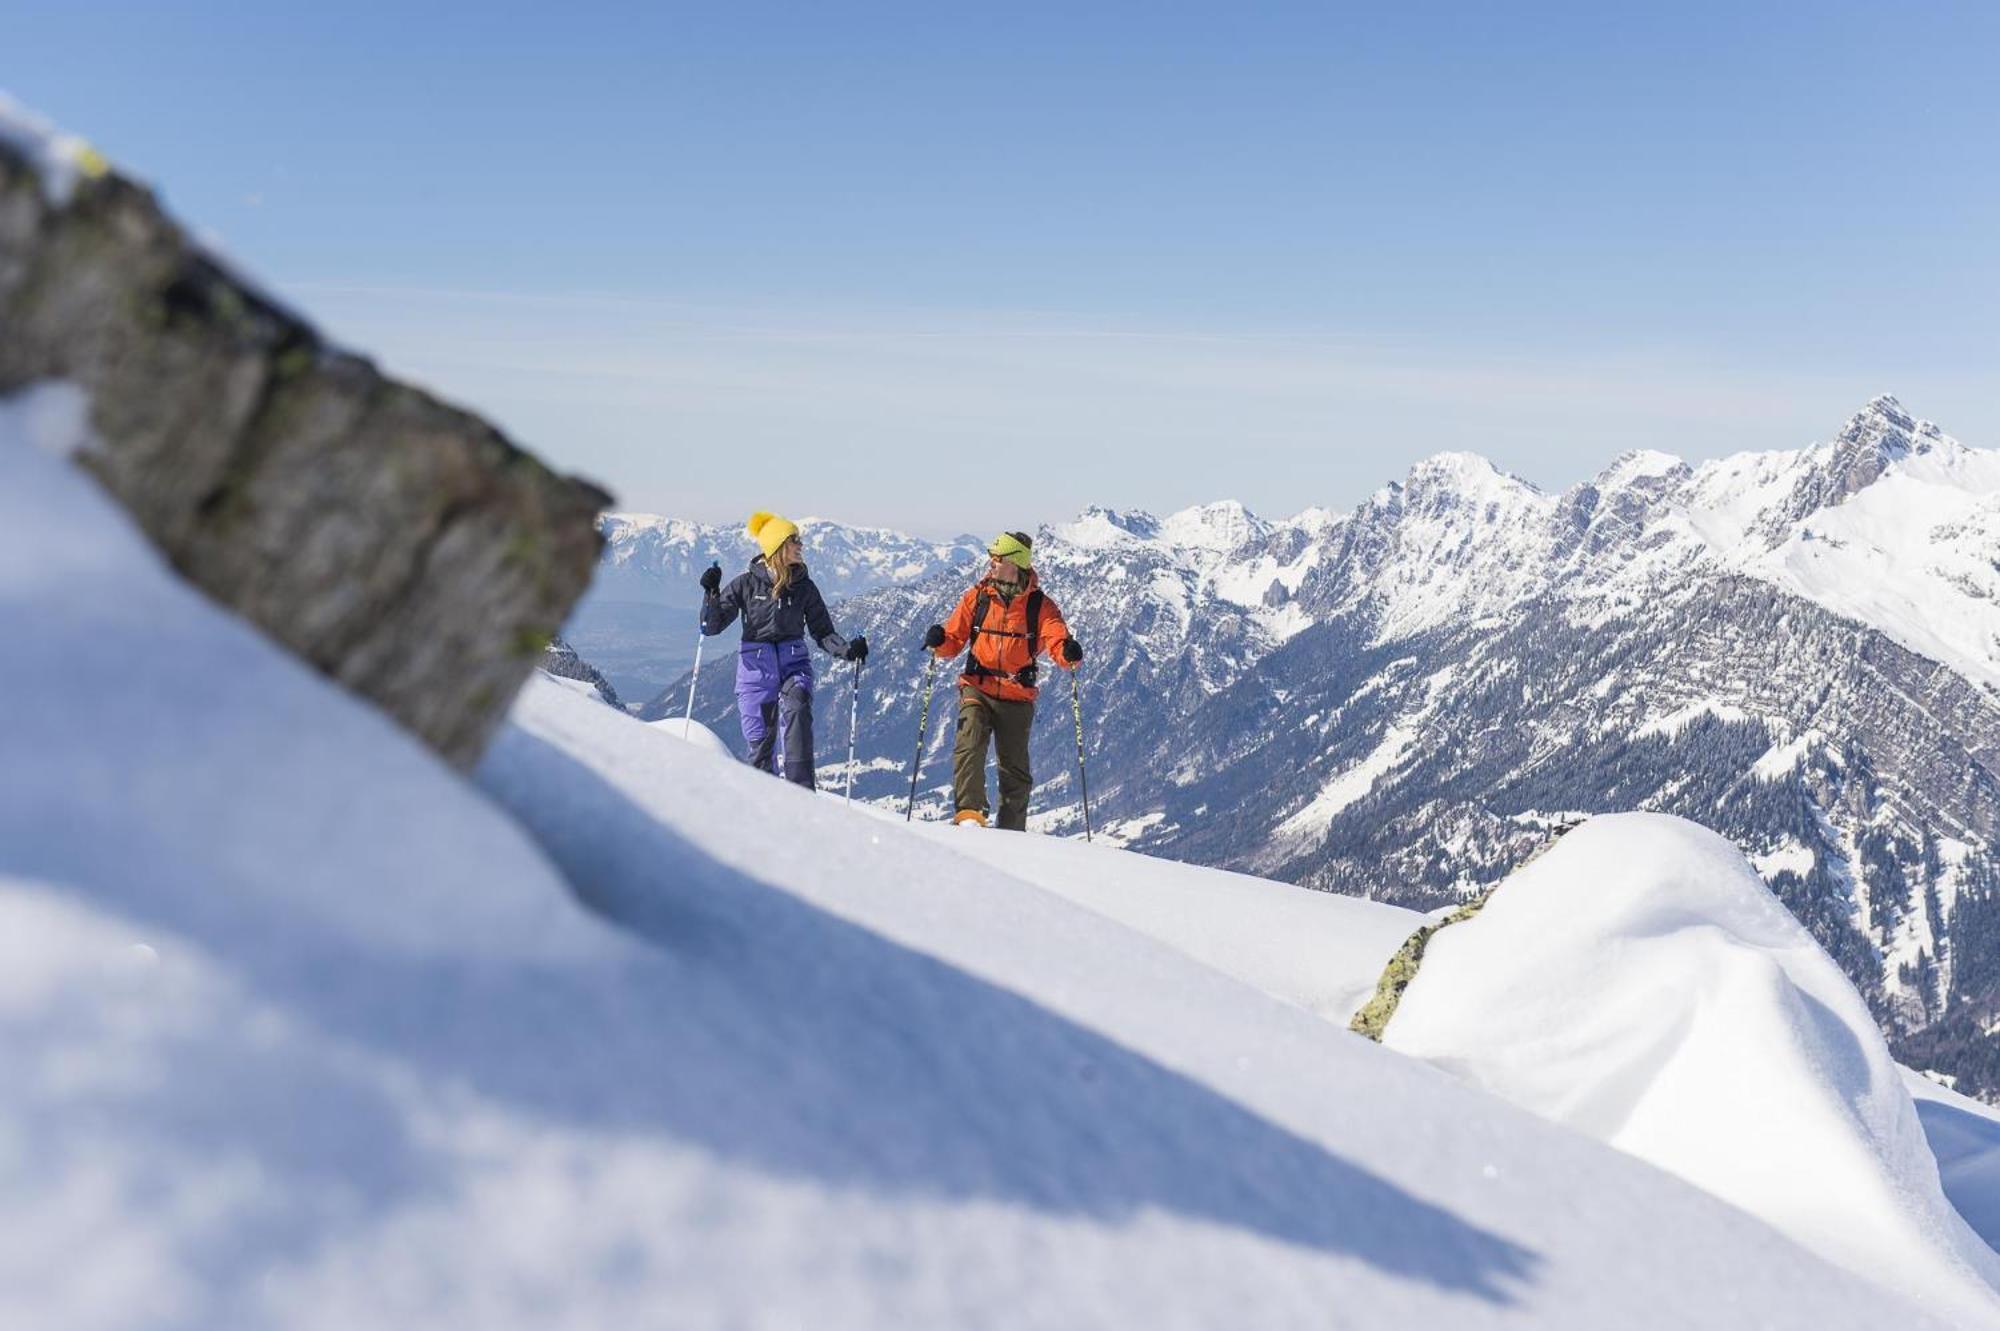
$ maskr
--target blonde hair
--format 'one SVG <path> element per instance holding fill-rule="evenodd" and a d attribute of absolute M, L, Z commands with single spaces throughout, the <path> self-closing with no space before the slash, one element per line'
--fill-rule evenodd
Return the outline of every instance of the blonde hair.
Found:
<path fill-rule="evenodd" d="M 786 556 L 786 550 L 797 542 L 797 536 L 788 537 L 765 561 L 771 572 L 773 580 L 773 598 L 782 598 L 792 579 L 796 565 Z"/>

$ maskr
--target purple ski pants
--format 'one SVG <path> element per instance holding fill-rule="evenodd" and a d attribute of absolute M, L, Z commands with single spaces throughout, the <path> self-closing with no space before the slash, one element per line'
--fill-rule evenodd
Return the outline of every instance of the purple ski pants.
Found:
<path fill-rule="evenodd" d="M 744 642 L 739 651 L 736 680 L 737 707 L 749 764 L 809 788 L 815 787 L 811 699 L 815 679 L 808 646 L 803 638 L 778 643 Z"/>

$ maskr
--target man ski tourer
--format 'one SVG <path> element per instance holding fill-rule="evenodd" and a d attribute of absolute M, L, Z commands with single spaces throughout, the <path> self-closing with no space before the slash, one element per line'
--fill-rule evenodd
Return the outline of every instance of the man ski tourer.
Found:
<path fill-rule="evenodd" d="M 964 596 L 945 623 L 928 628 L 924 645 L 943 659 L 967 652 L 959 688 L 959 712 L 954 758 L 955 822 L 986 825 L 988 808 L 985 767 L 989 735 L 993 742 L 999 775 L 999 828 L 1024 832 L 1032 779 L 1028 746 L 1037 695 L 1038 656 L 1045 654 L 1066 669 L 1074 669 L 1083 656 L 1054 601 L 1042 591 L 1032 565 L 1032 540 L 1022 532 L 1003 533 L 988 544 L 989 570 Z"/>
<path fill-rule="evenodd" d="M 704 594 L 700 625 L 704 635 L 718 635 L 740 614 L 744 622 L 736 675 L 737 706 L 749 764 L 811 789 L 815 786 L 811 701 L 815 677 L 805 634 L 831 655 L 842 660 L 864 662 L 869 651 L 865 637 L 844 638 L 835 629 L 822 595 L 808 574 L 796 524 L 774 514 L 757 511 L 747 521 L 747 531 L 763 552 L 724 588 L 719 567 L 710 567 L 699 578 Z"/>

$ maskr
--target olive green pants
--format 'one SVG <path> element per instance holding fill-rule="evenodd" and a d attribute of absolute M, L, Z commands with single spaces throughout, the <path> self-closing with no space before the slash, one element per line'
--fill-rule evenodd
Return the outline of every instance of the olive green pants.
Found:
<path fill-rule="evenodd" d="M 1028 802 L 1032 786 L 1029 745 L 1035 702 L 995 699 L 969 684 L 961 684 L 954 762 L 954 796 L 957 811 L 975 810 L 984 815 L 988 810 L 985 764 L 989 736 L 994 741 L 999 777 L 999 811 L 997 821 L 999 828 L 1025 831 Z"/>

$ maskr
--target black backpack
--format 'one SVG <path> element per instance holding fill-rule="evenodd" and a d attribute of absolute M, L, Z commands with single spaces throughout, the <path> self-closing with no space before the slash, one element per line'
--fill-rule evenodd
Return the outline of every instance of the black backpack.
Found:
<path fill-rule="evenodd" d="M 983 587 L 974 604 L 971 629 L 967 641 L 967 663 L 964 673 L 976 677 L 993 677 L 1013 682 L 1029 688 L 1035 687 L 1039 674 L 1040 636 L 1046 597 L 1037 586 L 1028 592 L 1026 605 L 1028 628 L 1026 637 L 1030 660 L 1023 670 L 1010 674 L 988 668 L 978 661 L 974 650 L 980 632 L 985 631 L 997 636 L 1009 637 L 1017 636 L 1005 630 L 983 630 L 983 622 L 991 606 L 992 594 Z"/>

